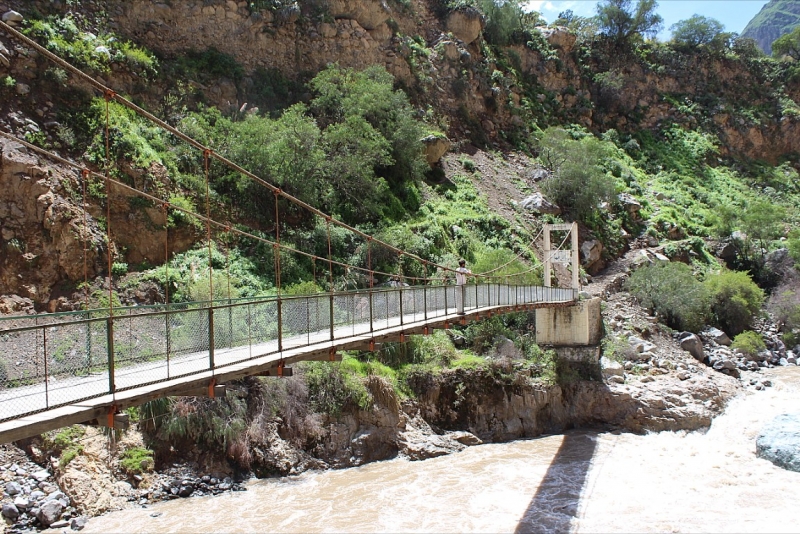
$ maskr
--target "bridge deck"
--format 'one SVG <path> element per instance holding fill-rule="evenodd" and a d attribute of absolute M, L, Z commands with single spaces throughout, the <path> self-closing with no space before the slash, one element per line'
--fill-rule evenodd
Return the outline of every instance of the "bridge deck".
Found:
<path fill-rule="evenodd" d="M 123 365 L 78 376 L 48 376 L 36 384 L 0 389 L 0 443 L 12 441 L 39 434 L 50 429 L 106 417 L 111 407 L 119 411 L 164 396 L 176 395 L 208 385 L 212 379 L 218 384 L 267 371 L 281 361 L 285 364 L 306 360 L 323 359 L 334 350 L 369 349 L 370 341 L 379 342 L 397 340 L 401 334 L 422 333 L 425 327 L 440 328 L 449 323 L 481 314 L 573 304 L 572 290 L 562 290 L 561 299 L 542 299 L 536 302 L 511 306 L 510 302 L 494 305 L 486 305 L 476 298 L 472 309 L 463 316 L 457 314 L 454 306 L 441 307 L 422 313 L 417 308 L 411 313 L 382 317 L 379 328 L 375 329 L 375 320 L 352 321 L 344 325 L 233 347 L 218 348 L 214 350 L 212 367 L 208 348 L 152 361 Z M 109 377 L 110 373 L 113 377 L 113 390 Z"/>

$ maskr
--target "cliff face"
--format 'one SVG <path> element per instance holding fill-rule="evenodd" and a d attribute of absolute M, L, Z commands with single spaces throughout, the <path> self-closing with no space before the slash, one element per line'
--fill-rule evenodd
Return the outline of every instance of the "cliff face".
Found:
<path fill-rule="evenodd" d="M 167 56 L 214 47 L 235 57 L 249 73 L 259 67 L 276 69 L 289 79 L 300 79 L 304 73 L 315 73 L 331 62 L 355 68 L 376 64 L 385 66 L 398 82 L 409 88 L 418 102 L 431 106 L 449 122 L 448 137 L 501 143 L 525 132 L 532 119 L 541 123 L 574 122 L 598 131 L 614 128 L 620 131 L 657 130 L 665 122 L 697 126 L 674 102 L 675 98 L 693 101 L 716 100 L 707 112 L 724 145 L 722 152 L 775 162 L 780 156 L 800 151 L 798 120 L 793 116 L 780 116 L 777 91 L 781 82 L 767 79 L 764 70 L 742 62 L 695 51 L 666 54 L 655 49 L 648 57 L 608 49 L 603 57 L 589 56 L 564 29 L 542 29 L 546 47 L 510 46 L 499 55 L 489 54 L 480 37 L 481 16 L 459 10 L 440 18 L 425 0 L 414 1 L 410 7 L 374 0 L 335 0 L 322 5 L 304 3 L 295 9 L 251 11 L 246 2 L 229 1 L 162 3 L 134 0 L 113 3 L 109 10 L 119 32 Z M 223 83 L 208 89 L 211 99 L 225 110 L 246 103 L 255 82 L 247 76 L 238 86 Z M 798 3 L 772 1 L 770 12 L 785 18 L 800 11 Z M 759 121 L 740 120 L 735 110 L 754 107 L 767 110 Z M 796 81 L 785 89 L 791 98 L 800 99 L 800 84 Z M 423 45 L 408 38 L 419 35 Z M 523 100 L 536 102 L 524 107 Z"/>
<path fill-rule="evenodd" d="M 748 24 L 743 31 L 741 35 L 755 40 L 760 48 L 768 55 L 772 53 L 771 45 L 774 41 L 800 24 L 800 3 L 793 0 L 770 0 Z"/>

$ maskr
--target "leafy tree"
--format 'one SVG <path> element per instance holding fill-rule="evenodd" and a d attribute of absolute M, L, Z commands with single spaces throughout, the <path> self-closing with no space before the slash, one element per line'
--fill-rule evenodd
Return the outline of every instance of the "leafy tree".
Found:
<path fill-rule="evenodd" d="M 682 20 L 670 27 L 673 37 L 674 42 L 678 44 L 693 47 L 710 44 L 715 39 L 722 33 L 724 28 L 723 24 L 715 19 L 695 14 L 688 19 Z"/>
<path fill-rule="evenodd" d="M 320 72 L 309 84 L 317 95 L 311 103 L 311 109 L 317 116 L 322 127 L 326 128 L 335 123 L 349 123 L 353 128 L 358 123 L 349 117 L 359 117 L 365 121 L 388 142 L 389 158 L 386 158 L 382 150 L 377 150 L 378 158 L 369 162 L 375 169 L 376 175 L 386 179 L 390 186 L 421 180 L 427 168 L 423 153 L 422 139 L 427 133 L 424 123 L 414 118 L 415 113 L 405 93 L 393 89 L 393 76 L 380 66 L 373 66 L 359 72 L 352 69 L 343 69 L 334 65 Z M 362 133 L 365 134 L 364 124 L 359 122 Z"/>
<path fill-rule="evenodd" d="M 520 0 L 478 0 L 478 6 L 486 17 L 486 24 L 483 32 L 488 43 L 503 46 L 521 42 L 524 28 L 523 23 L 524 12 Z"/>
<path fill-rule="evenodd" d="M 773 42 L 772 45 L 773 56 L 779 58 L 787 55 L 795 60 L 800 60 L 800 26 L 797 26 L 790 32 L 780 37 Z"/>
<path fill-rule="evenodd" d="M 552 24 L 556 26 L 563 26 L 582 39 L 587 39 L 596 35 L 598 31 L 598 23 L 596 17 L 584 17 L 574 14 L 572 10 L 567 10 L 559 13 L 558 17 Z"/>
<path fill-rule="evenodd" d="M 542 183 L 542 191 L 551 200 L 560 206 L 562 210 L 575 219 L 585 221 L 596 211 L 599 203 L 611 200 L 616 192 L 616 180 L 605 172 L 603 165 L 609 156 L 609 148 L 608 144 L 592 136 L 587 136 L 579 140 L 573 139 L 569 133 L 559 128 L 548 128 L 545 132 L 541 144 L 540 158 L 553 174 Z"/>
<path fill-rule="evenodd" d="M 597 15 L 601 32 L 618 42 L 626 41 L 636 34 L 653 37 L 659 32 L 663 25 L 663 18 L 655 12 L 658 6 L 656 0 L 638 0 L 634 10 L 631 0 L 604 0 L 597 5 Z"/>
<path fill-rule="evenodd" d="M 717 326 L 721 328 L 730 335 L 739 334 L 750 327 L 753 318 L 760 309 L 764 301 L 764 293 L 753 281 L 747 273 L 735 271 L 724 271 L 716 275 L 709 276 L 704 283 L 711 296 L 711 310 Z"/>
<path fill-rule="evenodd" d="M 697 280 L 688 266 L 682 263 L 670 262 L 644 266 L 633 272 L 625 287 L 634 295 L 642 306 L 663 319 L 668 326 L 679 329 L 697 332 L 703 327 L 709 312 L 708 292 L 702 283 Z"/>

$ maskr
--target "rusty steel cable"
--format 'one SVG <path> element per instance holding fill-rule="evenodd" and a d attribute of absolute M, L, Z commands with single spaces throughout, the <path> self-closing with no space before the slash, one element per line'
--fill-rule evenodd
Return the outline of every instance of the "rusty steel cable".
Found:
<path fill-rule="evenodd" d="M 298 206 L 327 219 L 334 224 L 364 238 L 369 237 L 365 233 L 347 224 L 332 217 L 303 201 L 289 194 L 226 158 L 216 153 L 198 141 L 178 130 L 112 90 L 48 50 L 23 34 L 12 28 L 4 22 L 0 22 L 0 27 L 4 29 L 11 35 L 22 41 L 35 49 L 44 56 L 78 76 L 97 89 L 107 95 L 111 95 L 115 101 L 153 122 L 160 127 L 196 148 L 202 151 L 209 151 L 214 158 L 227 166 L 285 198 Z M 421 261 L 427 261 L 413 254 L 404 251 L 387 243 L 380 242 L 385 246 L 399 254 L 408 256 Z M 454 270 L 443 265 L 439 268 Z"/>
<path fill-rule="evenodd" d="M 109 181 L 118 187 L 156 203 L 164 203 L 170 208 L 195 218 L 204 223 L 207 222 L 221 228 L 226 228 L 226 224 L 175 204 L 163 200 L 150 194 L 143 192 L 110 177 Z M 86 169 L 75 163 L 6 132 L 0 130 L 0 136 L 4 137 L 20 144 L 27 148 L 59 163 L 80 170 Z M 312 254 L 281 244 L 280 248 L 286 251 L 316 260 L 324 260 L 336 266 L 347 267 L 364 272 L 370 272 L 366 268 L 341 262 Z M 273 241 L 237 228 L 230 229 L 237 234 L 272 246 L 277 244 Z M 395 274 L 379 271 L 371 271 L 378 275 L 389 277 L 395 276 Z M 92 171 L 88 171 L 90 175 L 104 180 L 105 176 Z"/>
<path fill-rule="evenodd" d="M 107 103 L 111 98 L 115 101 L 154 123 L 161 128 L 208 155 L 234 170 L 283 197 L 294 204 L 326 219 L 329 225 L 334 224 L 365 239 L 371 238 L 395 253 L 415 259 L 426 265 L 430 265 L 444 271 L 456 272 L 453 268 L 427 260 L 375 238 L 351 226 L 328 215 L 314 207 L 280 189 L 228 159 L 216 153 L 198 141 L 181 132 L 132 102 L 118 94 L 106 86 L 51 52 L 4 22 L 0 22 L 0 27 L 4 29 L 12 36 L 30 46 L 47 58 L 68 70 L 100 91 L 105 95 Z M 472 275 L 487 278 L 504 278 L 486 276 L 486 273 Z M 211 217 L 207 209 L 207 218 Z M 493 269 L 487 272 L 493 272 L 498 269 Z"/>

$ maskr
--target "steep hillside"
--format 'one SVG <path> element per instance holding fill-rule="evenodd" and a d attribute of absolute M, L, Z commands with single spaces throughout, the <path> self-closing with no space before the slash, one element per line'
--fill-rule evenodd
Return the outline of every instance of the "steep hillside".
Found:
<path fill-rule="evenodd" d="M 760 48 L 768 55 L 772 53 L 771 46 L 774 41 L 800 24 L 800 3 L 793 0 L 770 0 L 761 10 L 747 25 L 741 35 L 755 40 Z"/>

